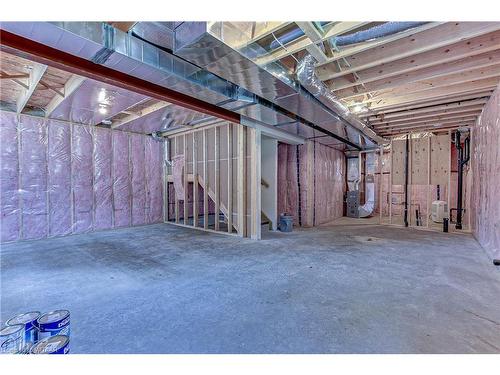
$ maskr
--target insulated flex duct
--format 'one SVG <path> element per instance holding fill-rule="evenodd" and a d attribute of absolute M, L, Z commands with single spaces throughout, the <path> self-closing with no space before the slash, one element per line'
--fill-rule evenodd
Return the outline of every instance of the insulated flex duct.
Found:
<path fill-rule="evenodd" d="M 378 144 L 383 144 L 388 142 L 387 140 L 379 136 L 355 115 L 350 112 L 348 108 L 339 101 L 339 100 L 316 75 L 315 70 L 315 60 L 312 55 L 307 54 L 300 62 L 297 68 L 296 74 L 298 80 L 302 85 L 306 89 L 319 100 L 328 107 L 337 113 L 349 123 L 353 127 L 360 131 L 364 135 Z"/>

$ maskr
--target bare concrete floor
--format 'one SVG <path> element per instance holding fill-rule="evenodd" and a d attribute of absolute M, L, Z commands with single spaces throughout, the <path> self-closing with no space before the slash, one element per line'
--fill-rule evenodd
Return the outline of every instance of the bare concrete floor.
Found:
<path fill-rule="evenodd" d="M 76 353 L 492 353 L 500 353 L 500 270 L 494 266 L 474 239 L 468 235 L 448 234 L 374 225 L 359 225 L 354 221 L 345 221 L 340 224 L 289 233 L 267 233 L 261 242 L 213 234 L 162 224 L 53 239 L 3 245 L 1 253 L 1 321 L 19 312 L 62 308 L 71 310 L 71 352 Z"/>

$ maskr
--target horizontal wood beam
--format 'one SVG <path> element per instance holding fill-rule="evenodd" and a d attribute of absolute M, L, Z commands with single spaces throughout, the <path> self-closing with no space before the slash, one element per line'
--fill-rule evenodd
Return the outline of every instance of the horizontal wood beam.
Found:
<path fill-rule="evenodd" d="M 500 44 L 499 49 L 495 51 L 479 55 L 466 57 L 467 58 L 426 68 L 371 82 L 365 83 L 361 91 L 353 86 L 342 90 L 334 91 L 338 97 L 349 99 L 363 94 L 372 93 L 376 91 L 385 90 L 420 81 L 441 78 L 460 73 L 465 73 L 500 65 Z M 433 84 L 435 81 L 431 81 Z"/>
<path fill-rule="evenodd" d="M 449 111 L 462 110 L 467 110 L 471 107 L 480 107 L 484 106 L 489 99 L 483 98 L 485 99 L 480 99 L 464 101 L 428 107 L 417 109 L 410 109 L 400 112 L 384 113 L 376 114 L 378 115 L 369 116 L 367 121 L 370 123 L 375 123 L 381 121 L 388 120 L 388 121 L 397 119 L 402 118 L 407 118 L 414 117 L 431 113 L 441 113 Z"/>
<path fill-rule="evenodd" d="M 135 113 L 130 114 L 124 118 L 113 122 L 111 126 L 112 129 L 115 129 L 126 124 L 157 111 L 167 107 L 172 104 L 166 102 L 160 101 L 149 106 Z M 134 106 L 138 104 L 137 102 Z"/>
<path fill-rule="evenodd" d="M 367 99 L 362 102 L 364 103 L 375 102 L 383 98 L 390 96 L 398 96 L 414 94 L 446 87 L 462 85 L 466 90 L 469 83 L 492 78 L 497 80 L 500 75 L 500 61 L 499 64 L 489 67 L 471 70 L 465 72 L 452 74 L 450 75 L 438 78 L 411 83 L 394 88 L 375 92 Z M 360 103 L 356 99 L 352 99 L 356 103 Z M 349 99 L 341 98 L 347 100 Z"/>
<path fill-rule="evenodd" d="M 431 127 L 437 124 L 442 124 L 464 122 L 468 122 L 475 121 L 478 115 L 472 115 L 468 116 L 452 116 L 433 121 L 421 121 L 409 122 L 404 124 L 394 125 L 395 126 L 390 125 L 386 125 L 377 127 L 376 130 L 380 132 L 397 129 L 402 129 L 417 126 L 429 126 Z"/>
<path fill-rule="evenodd" d="M 385 124 L 396 124 L 403 123 L 411 121 L 428 119 L 436 119 L 442 116 L 461 114 L 481 113 L 481 112 L 485 105 L 479 105 L 481 106 L 463 107 L 465 108 L 448 109 L 443 111 L 439 111 L 422 114 L 390 119 L 378 119 L 380 120 L 370 122 L 370 126 L 377 126 Z"/>
<path fill-rule="evenodd" d="M 24 79 L 29 78 L 29 74 L 26 74 L 26 76 L 21 78 L 6 78 L 11 80 L 22 87 L 27 90 L 29 89 L 29 85 L 28 84 L 21 81 L 20 79 Z M 5 77 L 9 76 L 10 75 L 4 72 L 5 71 L 0 70 L 0 74 Z"/>
<path fill-rule="evenodd" d="M 52 85 L 48 84 L 42 80 L 40 80 L 39 83 L 42 86 L 47 89 L 52 91 L 56 94 L 62 97 L 64 97 L 64 93 L 60 91 L 60 89 L 59 87 L 55 87 Z M 64 88 L 65 87 L 61 88 L 64 89 Z"/>
<path fill-rule="evenodd" d="M 380 133 L 387 137 L 412 132 L 426 132 L 424 131 L 433 132 L 437 132 L 445 130 L 455 129 L 461 127 L 470 127 L 474 126 L 475 122 L 460 122 L 447 124 L 443 126 L 417 126 L 411 127 L 404 129 L 399 129 L 391 131 L 382 132 Z"/>
<path fill-rule="evenodd" d="M 454 95 L 449 95 L 442 98 L 430 98 L 428 99 L 422 98 L 413 103 L 406 103 L 393 105 L 374 109 L 368 113 L 363 113 L 358 116 L 362 118 L 373 116 L 384 115 L 391 113 L 399 113 L 403 111 L 410 111 L 416 109 L 428 109 L 438 105 L 450 104 L 472 100 L 475 100 L 479 98 L 487 100 L 492 94 L 494 88 L 490 88 L 486 90 L 473 90 L 467 94 L 461 93 Z"/>
<path fill-rule="evenodd" d="M 318 68 L 317 71 L 320 79 L 324 81 L 369 68 L 407 57 L 415 55 L 462 41 L 462 40 L 472 38 L 495 31 L 500 30 L 500 23 L 496 22 L 450 22 L 400 40 L 353 55 L 346 58 L 349 67 L 345 70 L 339 71 L 335 64 L 329 64 Z"/>
<path fill-rule="evenodd" d="M 2 72 L 0 74 L 0 79 L 8 79 L 12 80 L 25 78 L 29 78 L 29 74 L 10 74 Z"/>
<path fill-rule="evenodd" d="M 425 100 L 436 99 L 441 99 L 452 95 L 467 94 L 474 92 L 483 91 L 490 89 L 495 89 L 498 84 L 499 78 L 487 78 L 489 79 L 473 81 L 463 84 L 451 85 L 447 87 L 440 87 L 406 95 L 401 95 L 389 96 L 373 101 L 370 109 L 380 109 L 384 107 L 406 104 L 411 104 Z M 357 103 L 353 103 L 348 106 L 353 106 Z M 367 102 L 372 102 L 369 98 Z"/>
<path fill-rule="evenodd" d="M 355 54 L 369 50 L 404 38 L 435 27 L 444 24 L 444 22 L 430 22 L 415 28 L 384 37 L 375 39 L 375 40 L 356 44 L 352 46 L 347 47 L 337 52 L 334 52 L 332 57 L 328 58 L 328 60 L 324 62 L 317 64 L 317 67 L 319 67 Z"/>
<path fill-rule="evenodd" d="M 330 88 L 334 90 L 340 90 L 365 84 L 375 81 L 378 81 L 429 67 L 434 67 L 451 62 L 479 55 L 498 50 L 500 45 L 500 30 L 474 38 L 465 40 L 446 46 L 394 61 L 356 72 L 358 79 L 355 83 L 347 76 L 338 77 L 327 82 Z"/>

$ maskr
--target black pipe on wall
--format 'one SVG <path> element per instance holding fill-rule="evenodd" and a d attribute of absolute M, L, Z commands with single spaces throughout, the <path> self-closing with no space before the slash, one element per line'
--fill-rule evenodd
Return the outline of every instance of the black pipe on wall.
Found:
<path fill-rule="evenodd" d="M 461 139 L 461 133 L 458 129 L 455 133 L 455 147 L 457 148 L 458 156 L 458 172 L 457 195 L 457 206 L 456 229 L 462 229 L 462 215 L 463 211 L 462 204 L 463 178 L 463 169 L 465 165 L 466 165 L 470 158 L 470 136 L 467 136 L 464 141 L 464 145 L 462 148 Z"/>

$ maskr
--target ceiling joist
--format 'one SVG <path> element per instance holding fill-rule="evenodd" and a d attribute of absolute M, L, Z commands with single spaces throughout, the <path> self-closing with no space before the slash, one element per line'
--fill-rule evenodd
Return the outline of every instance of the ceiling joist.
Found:
<path fill-rule="evenodd" d="M 469 119 L 475 120 L 479 114 L 478 112 L 470 114 L 461 114 L 445 116 L 439 116 L 433 119 L 426 119 L 406 122 L 402 123 L 394 124 L 385 124 L 379 125 L 374 127 L 374 130 L 378 131 L 390 129 L 394 129 L 405 128 L 411 126 L 422 126 L 427 125 L 432 126 L 437 124 L 446 123 L 452 121 L 465 121 Z"/>
<path fill-rule="evenodd" d="M 398 112 L 384 113 L 379 114 L 368 117 L 369 122 L 386 119 L 390 120 L 391 119 L 405 118 L 409 116 L 415 116 L 428 114 L 433 112 L 438 113 L 449 111 L 458 110 L 462 109 L 466 110 L 467 108 L 476 106 L 482 108 L 487 101 L 486 97 L 481 99 L 457 102 L 441 105 L 427 107 L 416 109 L 410 109 Z"/>
<path fill-rule="evenodd" d="M 441 99 L 448 98 L 453 95 L 463 95 L 470 94 L 481 91 L 492 90 L 498 85 L 499 79 L 495 77 L 496 78 L 491 78 L 453 85 L 431 89 L 406 95 L 397 95 L 380 98 L 376 101 L 373 101 L 370 109 L 377 110 L 381 110 L 384 108 L 418 103 L 426 100 L 429 101 L 432 99 Z M 349 106 L 354 106 L 358 103 L 353 103 Z M 366 102 L 371 102 L 369 98 Z M 453 100 L 448 100 L 449 102 Z"/>
<path fill-rule="evenodd" d="M 265 65 L 284 58 L 305 49 L 312 44 L 311 40 L 305 36 L 285 45 L 286 49 L 280 48 L 267 55 L 257 59 L 254 61 L 259 65 Z M 334 36 L 340 35 L 357 29 L 364 26 L 370 22 L 339 22 L 331 27 L 321 38 L 322 41 L 326 40 Z"/>
<path fill-rule="evenodd" d="M 455 22 L 444 24 L 436 27 L 382 46 L 377 47 L 345 58 L 350 67 L 340 72 L 336 69 L 334 64 L 329 64 L 318 68 L 317 71 L 320 79 L 324 81 L 343 76 L 351 73 L 370 68 L 442 47 L 481 35 L 500 30 L 500 23 L 496 22 Z"/>
<path fill-rule="evenodd" d="M 112 129 L 115 129 L 137 119 L 167 107 L 172 104 L 165 102 L 161 101 L 163 102 L 158 102 L 147 107 L 136 113 L 132 113 L 128 115 L 124 118 L 113 122 L 111 126 Z"/>
<path fill-rule="evenodd" d="M 28 83 L 28 88 L 24 88 L 19 97 L 16 101 L 16 109 L 17 113 L 21 113 L 24 109 L 29 100 L 43 76 L 48 67 L 45 65 L 37 63 L 33 63 L 32 67 L 29 74 Z"/>
<path fill-rule="evenodd" d="M 500 76 L 500 64 L 485 68 L 471 70 L 467 72 L 453 74 L 451 75 L 431 80 L 425 80 L 404 85 L 399 86 L 391 89 L 373 92 L 371 96 L 363 101 L 364 104 L 372 102 L 377 102 L 381 99 L 391 97 L 416 94 L 434 90 L 441 88 L 448 88 L 454 86 L 459 87 L 459 85 L 466 90 L 469 83 L 489 79 L 498 80 Z M 355 102 L 359 103 L 359 100 Z"/>
<path fill-rule="evenodd" d="M 500 66 L 500 49 L 495 51 L 476 56 L 471 56 L 461 60 L 430 67 L 371 82 L 365 83 L 363 87 L 363 92 L 359 92 L 359 89 L 351 87 L 341 90 L 335 91 L 336 96 L 347 99 L 353 98 L 363 93 L 364 94 L 371 92 L 396 88 L 415 82 L 425 81 L 434 83 L 439 79 L 460 73 L 467 74 L 467 72 L 475 71 L 496 66 Z"/>
<path fill-rule="evenodd" d="M 84 82 L 85 78 L 77 75 L 72 75 L 65 84 L 63 90 L 62 95 L 55 94 L 54 96 L 45 109 L 45 117 L 49 117 L 60 104 L 75 91 L 80 87 L 83 82 Z"/>
<path fill-rule="evenodd" d="M 362 84 L 366 84 L 370 82 L 386 79 L 429 67 L 437 67 L 450 62 L 470 58 L 490 52 L 500 49 L 500 30 L 474 38 L 461 41 L 457 43 L 415 55 L 402 59 L 397 60 L 357 72 L 360 81 L 355 83 L 347 76 L 338 77 L 333 80 L 327 82 L 330 88 L 337 91 Z"/>
<path fill-rule="evenodd" d="M 415 131 L 428 131 L 433 132 L 445 130 L 452 128 L 466 127 L 470 127 L 474 125 L 476 119 L 464 122 L 465 121 L 453 121 L 449 123 L 441 123 L 437 125 L 435 124 L 427 124 L 419 126 L 413 126 L 405 128 L 395 129 L 380 132 L 380 135 L 385 136 L 389 136 L 399 134 L 407 133 Z"/>
<path fill-rule="evenodd" d="M 431 110 L 434 106 L 457 103 L 481 98 L 487 100 L 492 93 L 494 89 L 489 89 L 485 90 L 474 90 L 465 94 L 461 93 L 456 95 L 450 95 L 443 98 L 424 98 L 412 103 L 405 103 L 388 106 L 378 109 L 374 109 L 369 112 L 359 114 L 361 118 L 384 115 L 392 113 L 399 113 L 405 111 L 411 111 L 415 109 L 427 109 Z"/>
<path fill-rule="evenodd" d="M 369 50 L 401 39 L 435 27 L 443 24 L 443 22 L 429 22 L 427 24 L 391 35 L 375 39 L 375 40 L 357 44 L 353 46 L 345 48 L 339 51 L 333 53 L 333 56 L 327 59 L 327 61 L 317 64 L 317 67 L 320 67 L 355 54 Z"/>
<path fill-rule="evenodd" d="M 418 115 L 413 115 L 402 118 L 390 119 L 383 118 L 369 123 L 372 126 L 376 126 L 384 124 L 396 124 L 403 123 L 411 121 L 419 120 L 423 120 L 425 119 L 430 120 L 438 118 L 442 116 L 461 114 L 478 114 L 482 111 L 483 105 L 479 105 L 481 106 L 476 106 L 460 108 L 453 110 L 446 110 L 441 112 L 437 112 L 429 113 Z"/>

